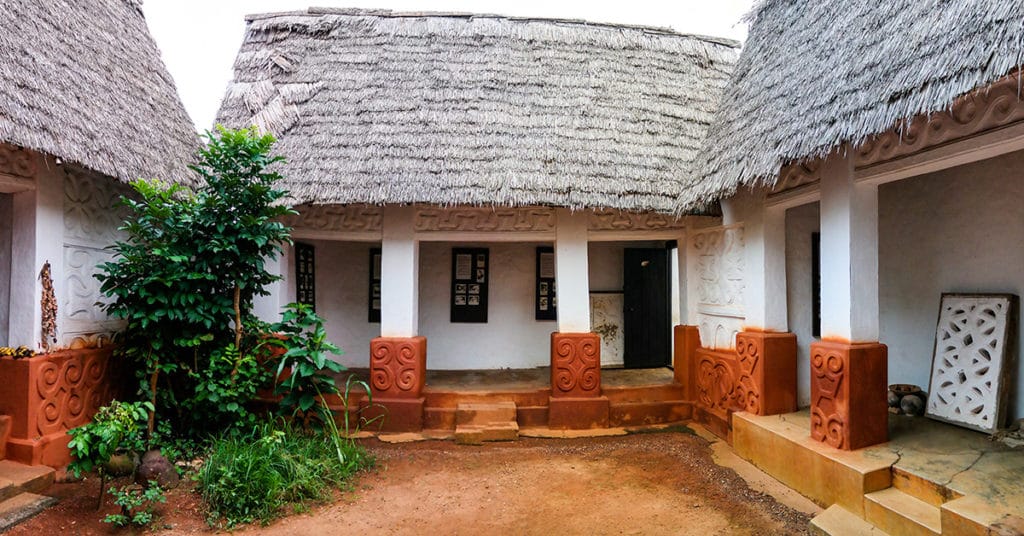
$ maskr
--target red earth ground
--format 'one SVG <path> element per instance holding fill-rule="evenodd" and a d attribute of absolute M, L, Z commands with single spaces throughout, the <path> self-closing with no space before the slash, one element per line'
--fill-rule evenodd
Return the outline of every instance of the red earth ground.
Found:
<path fill-rule="evenodd" d="M 580 439 L 531 439 L 480 446 L 461 446 L 447 440 L 389 444 L 371 438 L 363 442 L 377 462 L 377 468 L 360 476 L 349 491 L 339 492 L 332 503 L 312 506 L 307 512 L 281 518 L 267 527 L 253 526 L 234 530 L 243 534 L 785 534 L 806 533 L 808 517 L 751 488 L 733 470 L 715 464 L 708 442 L 680 426 L 664 432 Z M 94 509 L 98 481 L 94 477 L 83 482 L 54 485 L 47 493 L 61 499 L 58 505 L 8 532 L 12 535 L 84 534 L 128 534 L 99 522 L 101 516 L 116 511 L 108 497 L 102 513 Z M 202 502 L 187 484 L 168 493 L 168 503 L 162 506 L 152 532 L 160 534 L 194 534 L 215 532 L 205 524 Z"/>

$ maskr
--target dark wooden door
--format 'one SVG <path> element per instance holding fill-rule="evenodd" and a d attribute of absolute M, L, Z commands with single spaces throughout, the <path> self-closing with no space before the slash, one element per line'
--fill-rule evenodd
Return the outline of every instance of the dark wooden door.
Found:
<path fill-rule="evenodd" d="M 628 368 L 646 368 L 667 366 L 670 362 L 670 312 L 668 250 L 660 248 L 626 248 L 624 252 L 624 365 Z"/>

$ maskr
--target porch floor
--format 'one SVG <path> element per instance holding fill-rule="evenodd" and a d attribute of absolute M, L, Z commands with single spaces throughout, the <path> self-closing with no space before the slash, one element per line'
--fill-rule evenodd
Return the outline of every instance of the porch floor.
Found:
<path fill-rule="evenodd" d="M 426 370 L 426 391 L 531 391 L 550 387 L 550 366 L 522 369 L 450 370 Z M 635 369 L 610 368 L 601 370 L 602 387 L 640 387 L 672 384 L 674 380 L 673 369 L 666 367 L 661 368 Z M 349 369 L 360 378 L 366 380 L 369 376 L 369 369 Z"/>

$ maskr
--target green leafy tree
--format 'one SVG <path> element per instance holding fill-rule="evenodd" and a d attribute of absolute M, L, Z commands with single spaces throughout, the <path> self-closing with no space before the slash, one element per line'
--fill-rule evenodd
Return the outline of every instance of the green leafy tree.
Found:
<path fill-rule="evenodd" d="M 153 432 L 155 415 L 188 407 L 180 401 L 194 396 L 197 378 L 222 372 L 222 359 L 205 359 L 214 352 L 233 344 L 234 351 L 220 353 L 237 357 L 227 374 L 231 384 L 248 354 L 243 345 L 243 328 L 250 313 L 254 296 L 267 294 L 264 286 L 280 278 L 264 269 L 264 262 L 280 254 L 282 246 L 289 241 L 290 229 L 281 223 L 279 217 L 295 213 L 282 202 L 287 193 L 274 185 L 281 177 L 270 168 L 282 159 L 269 154 L 275 138 L 252 129 L 230 130 L 219 126 L 216 133 L 207 132 L 207 145 L 199 151 L 198 163 L 192 167 L 203 181 L 194 191 L 178 185 L 168 185 L 152 180 L 139 180 L 132 184 L 138 197 L 123 199 L 132 214 L 122 228 L 128 237 L 112 246 L 116 259 L 100 266 L 101 292 L 114 299 L 104 307 L 110 315 L 127 320 L 123 353 L 133 363 L 140 380 L 140 392 L 156 406 L 149 416 L 148 431 Z"/>

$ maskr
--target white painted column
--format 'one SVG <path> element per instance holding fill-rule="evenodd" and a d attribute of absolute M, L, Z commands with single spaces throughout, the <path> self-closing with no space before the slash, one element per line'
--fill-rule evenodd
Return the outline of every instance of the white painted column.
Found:
<path fill-rule="evenodd" d="M 686 243 L 687 237 L 685 233 L 681 233 L 676 240 L 677 248 L 674 255 L 670 258 L 671 304 L 672 326 L 687 324 L 686 251 Z"/>
<path fill-rule="evenodd" d="M 821 223 L 821 324 L 823 337 L 853 342 L 875 342 L 879 341 L 878 300 L 878 202 L 876 185 L 854 183 L 852 158 L 833 155 L 827 159 L 822 168 L 820 213 Z"/>
<path fill-rule="evenodd" d="M 777 332 L 788 332 L 788 320 L 785 254 L 785 208 L 765 207 L 766 191 L 761 190 L 756 192 L 741 192 L 722 206 L 729 206 L 728 217 L 729 223 L 743 223 L 744 243 L 744 294 L 745 328 Z"/>
<path fill-rule="evenodd" d="M 557 296 L 557 315 L 558 333 L 587 333 L 591 332 L 589 284 L 588 247 L 588 218 L 585 212 L 573 212 L 568 209 L 560 208 L 556 211 L 557 216 L 555 248 Z"/>
<path fill-rule="evenodd" d="M 42 286 L 38 276 L 45 262 L 50 263 L 55 295 L 59 307 L 67 303 L 64 299 L 63 219 L 64 177 L 63 169 L 50 162 L 50 167 L 41 167 L 36 179 L 36 189 L 13 194 L 12 199 L 13 226 L 11 244 L 11 278 L 8 344 L 15 346 L 23 345 L 40 350 L 42 317 L 41 308 Z M 57 335 L 59 340 L 60 328 L 58 315 Z"/>
<path fill-rule="evenodd" d="M 418 335 L 418 299 L 419 245 L 414 232 L 415 207 L 385 207 L 382 216 L 381 298 L 381 337 L 413 337 Z"/>

